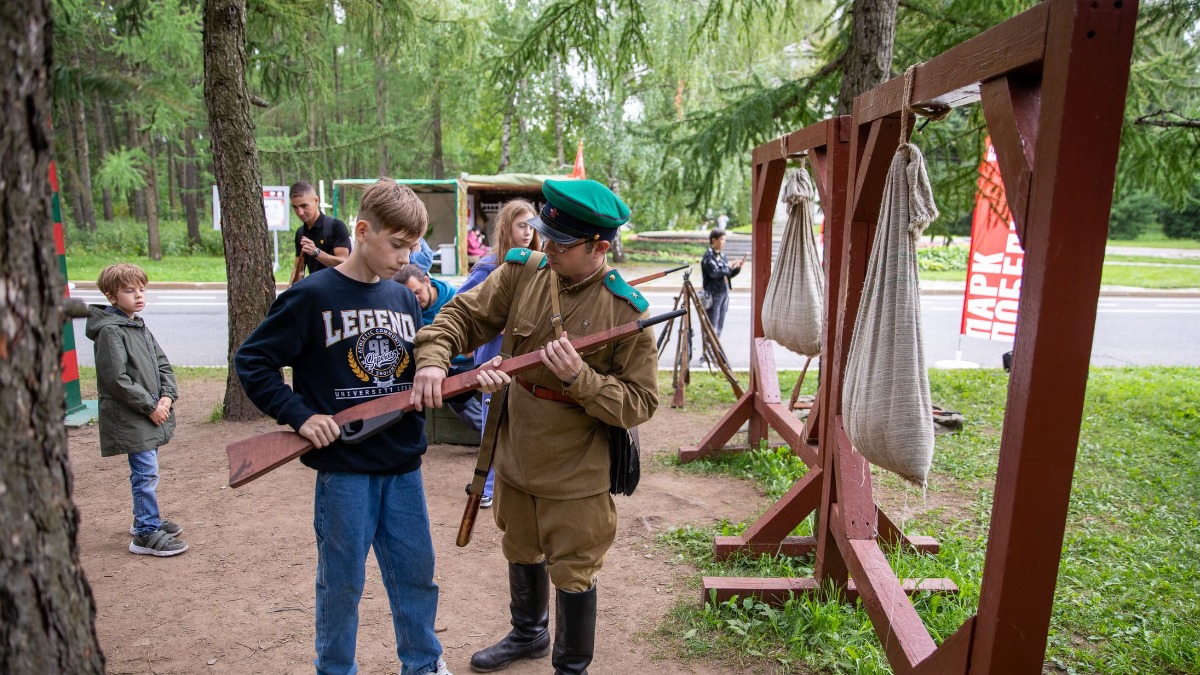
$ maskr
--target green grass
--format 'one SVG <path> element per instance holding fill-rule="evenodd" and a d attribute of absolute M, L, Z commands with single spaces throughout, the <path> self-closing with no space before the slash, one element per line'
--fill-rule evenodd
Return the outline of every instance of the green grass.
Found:
<path fill-rule="evenodd" d="M 1178 239 L 1168 238 L 1159 231 L 1147 232 L 1133 240 L 1109 240 L 1107 245 L 1114 246 L 1142 247 L 1151 248 L 1190 249 L 1200 249 L 1200 240 L 1188 239 Z"/>
<path fill-rule="evenodd" d="M 1200 257 L 1186 258 L 1167 258 L 1151 256 L 1111 255 L 1106 255 L 1105 259 L 1105 263 L 1119 263 L 1123 262 L 1132 263 L 1162 264 L 1192 266 L 1200 266 Z"/>
<path fill-rule="evenodd" d="M 196 382 L 209 382 L 214 381 L 223 382 L 227 379 L 228 371 L 226 367 L 173 367 L 177 383 Z M 93 398 L 97 396 L 96 381 L 96 370 L 94 366 L 79 366 L 81 393 L 84 398 Z"/>
<path fill-rule="evenodd" d="M 1066 673 L 1200 673 L 1200 479 L 1200 368 L 1142 368 L 1091 370 L 1047 652 L 1047 661 Z M 933 401 L 964 413 L 967 423 L 962 433 L 938 437 L 928 500 L 936 504 L 903 523 L 907 532 L 935 535 L 942 546 L 937 556 L 889 554 L 893 567 L 901 577 L 949 577 L 962 589 L 958 597 L 918 596 L 914 604 L 934 639 L 940 643 L 977 609 L 1008 378 L 1001 370 L 931 371 Z M 746 599 L 700 606 L 690 595 L 678 604 L 656 633 L 680 653 L 755 672 L 773 668 L 789 672 L 891 673 L 864 609 L 827 599 L 795 598 L 777 609 Z M 746 524 L 725 523 L 713 528 L 676 530 L 661 537 L 680 563 L 694 563 L 704 575 L 751 576 L 809 576 L 812 560 L 762 556 L 715 562 L 710 554 L 713 535 L 739 533 Z M 730 458 L 692 463 L 682 470 L 719 472 L 752 477 L 771 494 L 806 471 L 785 452 L 761 450 Z M 905 494 L 898 478 L 876 471 L 876 494 L 894 499 Z M 807 520 L 796 533 L 806 533 L 812 526 Z M 922 499 L 908 494 L 909 505 Z"/>
<path fill-rule="evenodd" d="M 200 224 L 201 245 L 195 247 L 187 242 L 185 221 L 165 220 L 160 223 L 160 242 L 163 254 L 162 261 L 152 261 L 148 256 L 146 226 L 142 223 L 123 218 L 108 222 L 100 222 L 95 232 L 84 231 L 65 225 L 67 271 L 69 279 L 94 281 L 105 267 L 116 262 L 127 262 L 136 264 L 145 270 L 151 282 L 227 282 L 221 235 L 206 222 Z M 280 232 L 280 269 L 273 274 L 276 281 L 288 281 L 294 260 L 291 234 Z"/>
<path fill-rule="evenodd" d="M 1194 262 L 1184 263 L 1187 267 L 1147 266 L 1135 266 L 1112 264 L 1106 261 L 1102 273 L 1101 285 L 1132 287 L 1150 289 L 1191 289 L 1200 288 L 1200 265 Z M 919 277 L 923 280 L 951 281 L 966 284 L 966 271 L 921 271 Z M 1173 258 L 1169 264 L 1180 264 Z M 1159 258 L 1158 262 L 1169 262 Z"/>
<path fill-rule="evenodd" d="M 68 277 L 73 281 L 85 280 L 94 281 L 105 267 L 116 262 L 127 262 L 139 265 L 148 275 L 151 289 L 155 282 L 228 282 L 224 256 L 197 255 L 165 257 L 160 261 L 153 261 L 144 256 L 117 256 L 109 254 L 76 253 L 67 255 Z M 281 267 L 274 274 L 274 279 L 279 282 L 286 282 L 291 272 L 294 257 L 285 262 L 281 257 Z"/>

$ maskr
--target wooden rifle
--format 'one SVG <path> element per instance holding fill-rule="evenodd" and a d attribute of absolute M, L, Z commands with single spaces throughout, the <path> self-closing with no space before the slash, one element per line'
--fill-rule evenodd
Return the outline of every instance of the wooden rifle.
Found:
<path fill-rule="evenodd" d="M 258 435 L 229 444 L 226 448 L 229 462 L 229 486 L 239 487 L 302 455 L 314 448 L 310 441 L 294 431 L 277 431 Z M 340 438 L 347 443 L 359 442 L 398 422 L 402 415 L 413 409 L 410 390 L 405 390 L 356 405 L 334 414 L 333 419 L 341 428 Z M 442 383 L 442 396 L 444 400 L 478 388 L 477 373 L 487 370 L 498 370 L 512 376 L 542 365 L 539 350 L 502 361 L 498 367 L 490 364 L 444 379 Z M 643 320 L 635 321 L 571 341 L 572 346 L 582 355 L 639 332 L 647 327 L 683 315 L 682 309 Z M 479 495 L 472 495 L 477 512 Z"/>
<path fill-rule="evenodd" d="M 680 270 L 687 269 L 691 265 L 684 264 L 665 270 L 646 275 L 626 282 L 630 285 L 635 286 L 651 280 L 657 279 Z"/>

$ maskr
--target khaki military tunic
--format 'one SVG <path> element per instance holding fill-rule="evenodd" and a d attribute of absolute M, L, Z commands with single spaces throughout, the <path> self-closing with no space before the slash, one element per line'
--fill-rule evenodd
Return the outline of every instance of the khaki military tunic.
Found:
<path fill-rule="evenodd" d="M 647 330 L 583 356 L 584 366 L 577 380 L 567 388 L 549 369 L 541 366 L 520 375 L 525 381 L 567 394 L 581 405 L 577 405 L 538 398 L 516 382 L 508 388 L 506 416 L 498 434 L 494 464 L 499 477 L 535 497 L 554 499 L 575 499 L 605 493 L 609 488 L 609 444 L 607 428 L 601 422 L 626 429 L 649 421 L 658 405 L 657 352 L 652 331 Z M 473 290 L 455 297 L 440 311 L 434 323 L 420 330 L 415 338 L 417 369 L 430 366 L 447 367 L 453 355 L 471 351 L 504 331 L 523 264 L 506 262 Z M 566 333 L 573 340 L 648 316 L 604 286 L 605 275 L 617 274 L 605 266 L 589 278 L 570 287 L 558 276 L 560 304 Z M 558 336 L 552 322 L 551 275 L 558 275 L 548 265 L 536 271 L 521 296 L 512 324 L 513 356 L 536 351 Z"/>

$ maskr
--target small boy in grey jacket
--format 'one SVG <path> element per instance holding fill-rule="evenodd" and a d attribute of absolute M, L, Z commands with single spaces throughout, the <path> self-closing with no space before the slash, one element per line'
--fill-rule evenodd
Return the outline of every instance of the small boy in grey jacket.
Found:
<path fill-rule="evenodd" d="M 108 266 L 101 272 L 97 284 L 112 306 L 90 305 L 85 334 L 94 342 L 99 398 L 100 441 L 102 456 L 126 455 L 129 463 L 133 502 L 134 523 L 129 532 L 134 536 L 129 546 L 131 553 L 164 557 L 186 552 L 188 544 L 180 538 L 182 527 L 160 516 L 156 492 L 158 481 L 158 448 L 170 440 L 176 427 L 172 407 L 177 395 L 175 378 L 169 361 L 137 312 L 144 310 L 147 275 L 137 266 L 123 263 Z"/>

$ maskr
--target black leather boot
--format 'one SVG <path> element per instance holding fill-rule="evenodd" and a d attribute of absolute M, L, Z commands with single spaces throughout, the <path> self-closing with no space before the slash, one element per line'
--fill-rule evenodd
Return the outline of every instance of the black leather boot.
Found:
<path fill-rule="evenodd" d="M 596 587 L 594 583 L 592 588 L 583 592 L 573 592 L 557 589 L 557 595 L 555 640 L 552 661 L 555 668 L 555 675 L 587 675 L 587 667 L 592 661 L 594 649 L 596 616 Z"/>
<path fill-rule="evenodd" d="M 526 658 L 533 659 L 545 657 L 549 653 L 550 641 L 548 624 L 549 580 L 545 562 L 531 565 L 509 564 L 511 632 L 496 644 L 475 653 L 470 660 L 471 670 L 478 672 L 491 672 L 506 669 L 515 659 Z"/>

